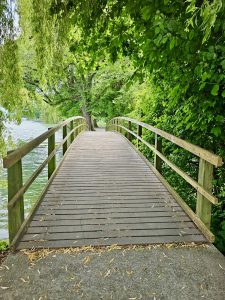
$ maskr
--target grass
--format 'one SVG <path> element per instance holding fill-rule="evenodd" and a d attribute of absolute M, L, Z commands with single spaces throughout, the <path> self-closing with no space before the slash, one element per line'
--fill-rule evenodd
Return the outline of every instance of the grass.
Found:
<path fill-rule="evenodd" d="M 8 249 L 8 245 L 7 241 L 0 241 L 0 251 L 6 251 Z"/>
<path fill-rule="evenodd" d="M 8 248 L 8 242 L 6 241 L 0 241 L 0 264 L 1 264 L 8 254 L 9 253 Z"/>

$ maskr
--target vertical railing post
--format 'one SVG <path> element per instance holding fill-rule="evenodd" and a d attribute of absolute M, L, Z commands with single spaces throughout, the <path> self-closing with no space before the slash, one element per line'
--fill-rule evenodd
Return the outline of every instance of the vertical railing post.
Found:
<path fill-rule="evenodd" d="M 54 171 L 56 167 L 56 156 L 54 155 L 52 159 L 48 162 L 48 179 L 50 178 Z M 53 133 L 48 139 L 48 155 L 50 155 L 55 149 L 55 133 Z M 49 130 L 52 128 L 48 128 Z"/>
<path fill-rule="evenodd" d="M 139 125 L 137 127 L 137 135 L 140 137 L 142 137 L 142 127 L 143 126 Z M 137 140 L 137 147 L 138 149 L 140 145 L 140 141 L 138 138 Z"/>
<path fill-rule="evenodd" d="M 66 152 L 68 147 L 68 141 L 66 140 L 63 144 L 63 156 Z M 63 128 L 63 138 L 64 140 L 67 136 L 67 125 L 64 125 Z"/>
<path fill-rule="evenodd" d="M 24 220 L 24 199 L 22 194 L 18 199 L 17 201 L 12 207 L 8 207 L 8 220 L 9 240 L 10 245 L 20 228 Z M 23 184 L 22 173 L 22 162 L 20 159 L 19 161 L 15 163 L 15 164 L 8 168 L 8 201 L 10 201 L 20 189 L 21 188 Z M 12 152 L 10 150 L 10 152 L 8 154 Z"/>
<path fill-rule="evenodd" d="M 160 157 L 155 153 L 154 158 L 154 166 L 158 171 L 160 174 L 162 171 L 162 161 Z M 160 153 L 162 150 L 162 141 L 161 137 L 159 137 L 156 133 L 155 136 L 155 149 L 159 151 Z"/>
<path fill-rule="evenodd" d="M 79 127 L 78 130 L 78 134 L 82 133 L 81 132 L 81 127 Z M 81 124 L 81 122 L 79 118 L 78 120 L 78 126 L 82 125 Z"/>
<path fill-rule="evenodd" d="M 74 134 L 74 138 L 76 138 L 78 134 L 78 129 L 75 129 Z M 77 122 L 78 123 L 76 119 L 75 122 L 74 126 L 77 127 L 78 126 Z"/>
<path fill-rule="evenodd" d="M 198 182 L 203 188 L 209 192 L 213 191 L 212 190 L 213 170 L 213 165 L 210 163 L 201 158 L 200 157 L 199 165 Z M 211 202 L 207 201 L 209 200 L 197 191 L 197 196 L 196 213 L 202 221 L 206 226 L 206 227 L 210 229 L 211 219 Z"/>
<path fill-rule="evenodd" d="M 128 121 L 128 130 L 131 130 L 131 121 Z M 127 137 L 130 142 L 131 140 L 131 134 L 129 131 Z"/>
<path fill-rule="evenodd" d="M 74 131 L 73 133 L 71 133 L 70 139 L 70 143 L 72 143 L 74 141 L 75 137 Z M 70 124 L 70 130 L 71 132 L 74 128 L 74 121 L 71 121 Z"/>
<path fill-rule="evenodd" d="M 126 136 L 126 130 L 122 128 L 121 131 L 122 135 Z M 121 120 L 121 124 L 124 128 L 125 126 L 125 125 L 124 122 L 125 124 L 124 120 Z"/>

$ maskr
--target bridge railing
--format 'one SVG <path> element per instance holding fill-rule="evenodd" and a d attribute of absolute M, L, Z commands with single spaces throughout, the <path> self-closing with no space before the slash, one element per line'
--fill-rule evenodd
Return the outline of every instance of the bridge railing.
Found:
<path fill-rule="evenodd" d="M 45 192 L 60 165 L 56 166 L 56 153 L 61 147 L 64 155 L 78 134 L 86 129 L 86 121 L 83 117 L 77 116 L 68 119 L 56 126 L 51 128 L 36 138 L 13 151 L 9 151 L 3 161 L 3 167 L 8 169 L 8 218 L 9 240 L 10 244 L 14 245 L 26 227 L 29 221 Z M 36 148 L 46 140 L 48 141 L 48 156 L 27 180 L 23 185 L 23 181 L 22 158 L 29 154 L 32 150 Z M 38 199 L 25 221 L 24 214 L 24 195 L 34 181 L 48 164 L 48 181 L 44 190 Z M 62 128 L 63 136 L 62 141 L 56 145 L 55 140 L 55 133 Z"/>
<path fill-rule="evenodd" d="M 209 151 L 190 143 L 164 131 L 142 122 L 126 117 L 115 117 L 107 125 L 107 130 L 112 130 L 117 131 L 122 134 L 126 133 L 127 140 L 131 141 L 133 135 L 137 140 L 137 149 L 140 143 L 142 143 L 148 147 L 154 154 L 154 166 L 151 165 L 152 169 L 158 175 L 181 206 L 191 218 L 211 243 L 214 241 L 214 236 L 210 230 L 211 218 L 211 208 L 212 204 L 217 204 L 218 200 L 212 193 L 213 170 L 214 166 L 218 167 L 222 165 L 222 158 L 219 156 L 214 154 Z M 198 181 L 195 180 L 173 163 L 166 156 L 162 154 L 162 138 L 163 138 L 199 157 Z M 162 162 L 166 163 L 169 167 L 179 175 L 197 191 L 196 213 L 192 211 L 190 207 L 188 206 L 161 175 L 162 169 Z M 144 128 L 155 134 L 155 144 L 153 145 L 142 138 L 142 129 Z M 136 132 L 132 131 L 132 125 L 135 125 Z"/>

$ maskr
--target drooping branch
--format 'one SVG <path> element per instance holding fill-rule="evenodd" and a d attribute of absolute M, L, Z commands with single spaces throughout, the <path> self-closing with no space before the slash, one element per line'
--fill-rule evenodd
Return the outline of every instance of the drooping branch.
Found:
<path fill-rule="evenodd" d="M 34 82 L 28 81 L 25 77 L 24 79 L 26 83 L 36 87 L 42 94 L 43 97 L 44 95 L 43 99 L 46 103 L 51 105 L 53 104 L 52 101 L 48 95 L 44 92 L 42 88 L 41 88 Z"/>
<path fill-rule="evenodd" d="M 62 98 L 56 101 L 51 99 L 43 90 L 37 83 L 29 80 L 26 79 L 28 78 L 24 78 L 25 82 L 33 86 L 34 86 L 40 91 L 42 96 L 43 96 L 43 100 L 48 104 L 52 106 L 56 106 L 63 103 L 64 102 L 69 101 L 78 102 L 81 100 L 77 97 L 78 98 L 72 98 L 70 97 L 66 98 Z M 57 90 L 57 93 L 60 97 L 60 94 Z M 56 92 L 55 88 L 54 91 L 55 92 Z"/>

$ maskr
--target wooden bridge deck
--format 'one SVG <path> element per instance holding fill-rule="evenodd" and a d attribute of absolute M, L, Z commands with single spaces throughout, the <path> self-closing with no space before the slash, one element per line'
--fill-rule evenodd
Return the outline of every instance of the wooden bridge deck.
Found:
<path fill-rule="evenodd" d="M 18 245 L 18 249 L 26 248 L 59 247 L 71 247 L 89 245 L 135 244 L 186 242 L 206 242 L 205 238 L 154 173 L 140 156 L 122 136 L 113 132 L 84 132 L 78 136 L 69 150 L 63 163 L 49 187 L 26 232 Z"/>

